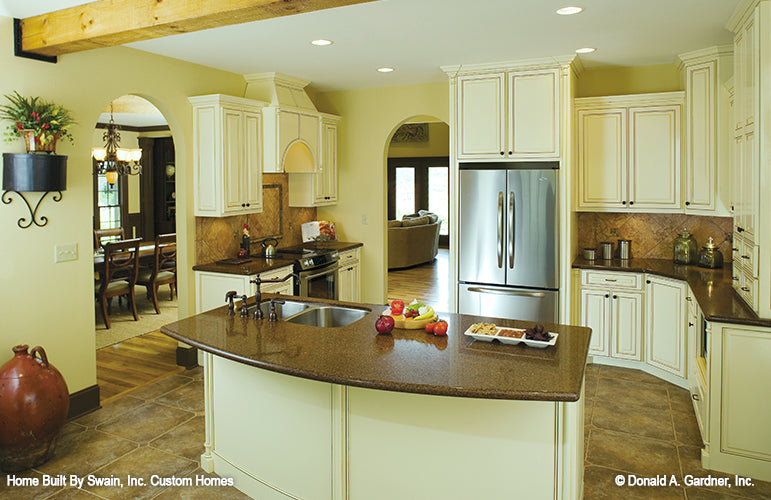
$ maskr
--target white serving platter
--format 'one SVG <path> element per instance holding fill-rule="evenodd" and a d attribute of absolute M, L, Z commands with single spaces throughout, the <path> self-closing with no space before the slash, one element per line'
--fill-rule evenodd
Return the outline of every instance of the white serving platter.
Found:
<path fill-rule="evenodd" d="M 550 341 L 539 341 L 526 339 L 524 335 L 520 338 L 510 337 L 505 337 L 498 335 L 498 332 L 505 329 L 519 331 L 525 331 L 522 329 L 495 326 L 497 327 L 496 335 L 485 335 L 471 332 L 468 328 L 464 333 L 464 334 L 478 340 L 486 342 L 491 342 L 496 339 L 501 343 L 514 345 L 522 343 L 529 347 L 540 348 L 544 348 L 555 345 L 559 335 L 553 332 L 549 332 L 551 336 Z"/>

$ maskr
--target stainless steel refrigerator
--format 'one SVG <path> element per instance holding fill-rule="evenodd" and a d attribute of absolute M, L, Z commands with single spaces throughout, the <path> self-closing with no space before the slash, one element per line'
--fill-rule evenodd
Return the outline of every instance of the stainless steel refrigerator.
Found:
<path fill-rule="evenodd" d="M 559 239 L 557 212 L 557 194 L 558 162 L 529 162 L 525 163 L 484 163 L 460 164 L 459 245 L 459 313 L 556 323 L 558 319 L 559 276 L 558 259 Z"/>

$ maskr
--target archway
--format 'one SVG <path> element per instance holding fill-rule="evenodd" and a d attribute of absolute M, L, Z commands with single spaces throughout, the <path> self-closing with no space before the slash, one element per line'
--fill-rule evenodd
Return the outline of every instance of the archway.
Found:
<path fill-rule="evenodd" d="M 141 173 L 135 168 L 128 174 L 112 179 L 97 170 L 98 161 L 92 157 L 93 177 L 93 218 L 95 262 L 95 278 L 103 278 L 99 262 L 100 247 L 104 239 L 97 238 L 96 230 L 118 228 L 125 238 L 141 238 L 143 251 L 139 271 L 140 276 L 154 266 L 153 247 L 157 235 L 176 233 L 176 158 L 173 138 L 167 119 L 159 109 L 145 98 L 128 94 L 116 98 L 108 103 L 98 118 L 94 132 L 93 145 L 94 149 L 105 148 L 109 129 L 116 125 L 119 148 L 141 150 Z M 176 342 L 156 332 L 160 326 L 178 320 L 177 297 L 170 286 L 163 285 L 153 302 L 149 287 L 137 285 L 134 290 L 138 321 L 125 300 L 113 301 L 108 314 L 110 328 L 107 327 L 101 307 L 95 302 L 95 342 L 97 350 L 97 377 L 102 404 L 167 373 L 180 370 L 176 365 Z M 137 356 L 137 346 L 154 352 L 152 366 L 141 365 L 140 360 L 132 360 L 130 356 Z M 175 261 L 165 264 L 175 270 Z"/>
<path fill-rule="evenodd" d="M 449 181 L 450 177 L 449 160 L 449 125 L 433 116 L 421 116 L 408 117 L 395 128 L 389 139 L 386 170 L 388 193 L 387 261 L 388 265 L 388 299 L 419 300 L 432 303 L 436 310 L 450 311 L 449 244 Z"/>

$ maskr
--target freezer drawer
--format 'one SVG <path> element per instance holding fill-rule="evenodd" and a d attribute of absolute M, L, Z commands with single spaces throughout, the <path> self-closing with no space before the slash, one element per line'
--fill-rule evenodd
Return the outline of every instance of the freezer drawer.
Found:
<path fill-rule="evenodd" d="M 461 283 L 459 287 L 459 313 L 513 319 L 551 323 L 558 323 L 558 314 L 559 292 L 554 290 L 530 289 Z"/>

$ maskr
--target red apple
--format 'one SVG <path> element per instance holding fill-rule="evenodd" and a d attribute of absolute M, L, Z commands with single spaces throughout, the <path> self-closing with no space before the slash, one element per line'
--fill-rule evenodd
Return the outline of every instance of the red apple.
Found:
<path fill-rule="evenodd" d="M 394 318 L 389 315 L 380 315 L 376 321 L 375 326 L 376 330 L 380 333 L 387 333 L 391 332 L 394 327 L 395 323 Z"/>

